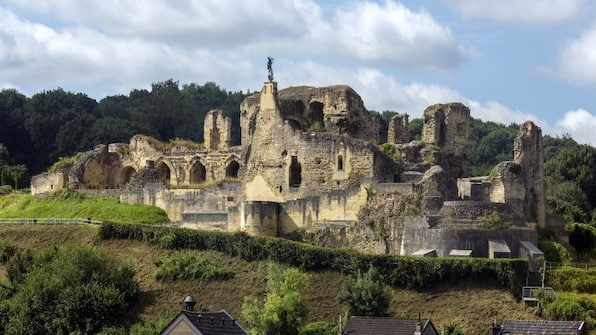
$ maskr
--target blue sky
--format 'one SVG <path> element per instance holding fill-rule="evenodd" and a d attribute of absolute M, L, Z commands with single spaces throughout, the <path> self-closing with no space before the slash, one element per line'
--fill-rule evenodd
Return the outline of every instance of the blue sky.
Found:
<path fill-rule="evenodd" d="M 0 0 L 0 88 L 15 88 L 27 96 L 59 87 L 72 92 L 82 92 L 98 100 L 108 95 L 125 94 L 136 88 L 150 88 L 151 83 L 173 79 L 183 84 L 213 82 L 230 91 L 259 90 L 266 79 L 266 56 L 274 57 L 274 74 L 280 88 L 301 85 L 322 86 L 348 84 L 361 95 L 368 109 L 404 112 L 416 119 L 431 104 L 458 101 L 470 107 L 473 117 L 507 124 L 532 119 L 549 135 L 571 134 L 578 142 L 596 144 L 596 2 L 589 0 L 425 0 L 418 1 L 210 0 L 145 1 L 131 0 L 96 1 L 86 0 Z"/>

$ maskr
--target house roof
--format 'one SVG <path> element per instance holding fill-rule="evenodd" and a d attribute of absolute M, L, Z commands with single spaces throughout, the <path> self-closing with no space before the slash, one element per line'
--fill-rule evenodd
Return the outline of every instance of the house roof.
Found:
<path fill-rule="evenodd" d="M 535 320 L 505 320 L 499 333 L 501 335 L 509 334 L 510 335 L 516 335 L 520 334 L 527 335 L 571 335 L 582 334 L 584 327 L 584 321 L 557 321 Z"/>
<path fill-rule="evenodd" d="M 169 334 L 169 331 L 175 327 L 179 322 L 184 321 L 198 334 L 207 335 L 249 335 L 225 310 L 218 312 L 199 312 L 182 310 L 164 329 L 160 334 Z"/>
<path fill-rule="evenodd" d="M 413 335 L 416 330 L 416 325 L 419 321 L 416 319 L 403 319 L 384 317 L 374 317 L 352 316 L 347 323 L 345 329 L 342 333 L 344 335 L 364 335 L 368 334 L 375 335 Z M 421 327 L 421 334 L 429 333 L 438 334 L 438 332 L 430 320 L 431 319 L 420 319 Z M 430 332 L 426 330 L 434 330 Z"/>

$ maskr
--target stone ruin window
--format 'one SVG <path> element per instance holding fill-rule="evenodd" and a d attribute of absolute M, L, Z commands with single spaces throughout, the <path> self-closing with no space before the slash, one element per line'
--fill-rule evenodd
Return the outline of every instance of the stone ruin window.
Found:
<path fill-rule="evenodd" d="M 291 163 L 289 169 L 289 187 L 299 187 L 301 183 L 301 165 L 298 161 L 297 156 L 292 156 L 291 159 Z"/>
<path fill-rule="evenodd" d="M 343 171 L 344 169 L 344 164 L 343 157 L 342 155 L 338 155 L 337 160 L 337 170 L 339 171 Z"/>
<path fill-rule="evenodd" d="M 198 184 L 204 182 L 206 179 L 206 169 L 204 165 L 197 161 L 192 167 L 190 173 L 190 183 L 193 184 Z"/>
<path fill-rule="evenodd" d="M 159 162 L 156 166 L 156 168 L 159 172 L 162 179 L 166 184 L 169 184 L 171 175 L 170 169 L 167 164 L 166 164 L 163 162 Z"/>
<path fill-rule="evenodd" d="M 235 161 L 231 161 L 226 168 L 226 178 L 237 178 L 238 176 L 238 172 L 240 167 L 239 163 Z"/>

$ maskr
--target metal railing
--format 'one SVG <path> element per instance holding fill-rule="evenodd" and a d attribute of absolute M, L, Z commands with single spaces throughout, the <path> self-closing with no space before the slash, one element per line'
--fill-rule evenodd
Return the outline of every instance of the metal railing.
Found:
<path fill-rule="evenodd" d="M 588 270 L 589 269 L 596 269 L 596 263 L 572 263 L 566 264 L 558 262 L 546 262 L 545 265 L 545 270 L 548 271 L 560 268 L 566 266 Z"/>
<path fill-rule="evenodd" d="M 92 220 L 89 218 L 0 218 L 0 224 L 24 225 L 27 224 L 34 225 L 38 224 L 45 225 L 66 225 L 70 224 L 77 225 L 98 225 L 102 223 L 102 221 Z"/>

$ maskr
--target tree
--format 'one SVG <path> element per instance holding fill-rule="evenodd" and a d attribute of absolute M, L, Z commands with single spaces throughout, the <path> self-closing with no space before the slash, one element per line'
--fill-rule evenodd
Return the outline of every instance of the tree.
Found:
<path fill-rule="evenodd" d="M 391 291 L 389 287 L 384 284 L 382 277 L 376 268 L 371 265 L 366 273 L 358 272 L 357 276 L 346 281 L 343 288 L 338 297 L 339 303 L 348 303 L 348 314 L 359 316 L 386 316 L 391 298 Z"/>
<path fill-rule="evenodd" d="M 268 271 L 267 294 L 263 306 L 259 308 L 259 300 L 255 297 L 246 297 L 242 307 L 244 317 L 252 328 L 251 334 L 264 335 L 295 335 L 299 334 L 299 330 L 307 315 L 308 311 L 302 292 L 307 284 L 307 275 L 294 268 L 284 268 L 276 264 L 270 263 Z"/>
<path fill-rule="evenodd" d="M 121 324 L 128 320 L 127 313 L 137 294 L 138 286 L 131 266 L 114 264 L 114 259 L 90 247 L 79 247 L 68 249 L 48 248 L 33 261 L 27 272 L 18 277 L 19 281 L 13 283 L 16 292 L 0 304 L 0 332 L 6 334 L 85 334 L 98 333 L 103 327 Z"/>

